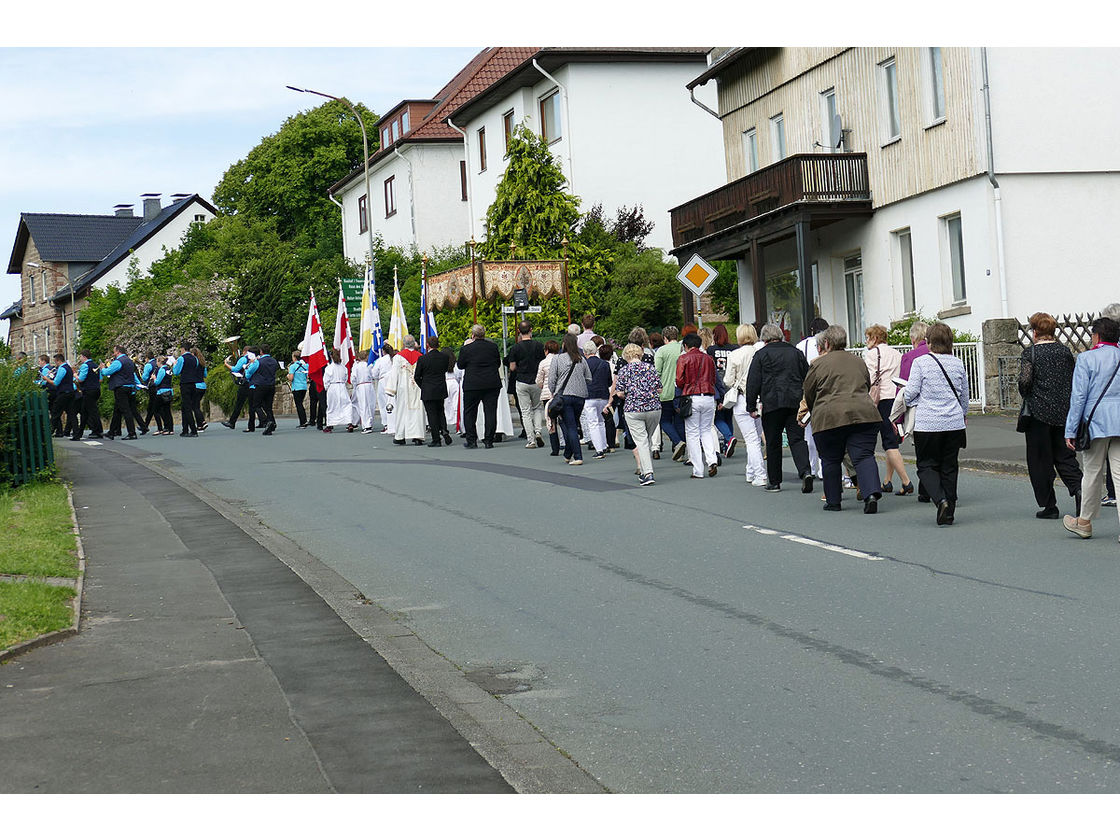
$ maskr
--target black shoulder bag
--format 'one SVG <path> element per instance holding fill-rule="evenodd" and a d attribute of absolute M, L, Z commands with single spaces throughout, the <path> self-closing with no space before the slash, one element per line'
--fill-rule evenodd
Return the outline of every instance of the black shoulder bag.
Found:
<path fill-rule="evenodd" d="M 563 394 L 578 363 L 573 362 L 562 385 L 560 387 L 557 392 L 550 400 L 547 407 L 547 413 L 549 418 L 555 420 L 563 413 L 564 405 Z"/>
<path fill-rule="evenodd" d="M 960 398 L 960 393 L 956 388 L 941 362 L 937 359 L 935 354 L 931 353 L 929 355 L 937 364 L 951 388 L 959 404 Z M 961 449 L 967 449 L 967 430 L 962 428 L 961 432 L 962 436 Z"/>
<path fill-rule="evenodd" d="M 1027 431 L 1030 425 L 1029 420 L 1032 415 L 1030 410 L 1028 401 L 1031 392 L 1033 392 L 1033 385 L 1035 373 L 1035 362 L 1036 356 L 1035 351 L 1036 345 L 1032 342 L 1031 351 L 1031 388 L 1027 395 L 1024 395 L 1021 400 L 1021 407 L 1016 427 L 1017 432 L 1024 433 Z"/>
<path fill-rule="evenodd" d="M 1080 421 L 1078 425 L 1074 442 L 1075 449 L 1078 451 L 1084 451 L 1088 449 L 1091 443 L 1091 438 L 1089 427 L 1096 410 L 1105 395 L 1108 391 L 1120 368 L 1120 361 L 1098 398 L 1088 417 Z"/>

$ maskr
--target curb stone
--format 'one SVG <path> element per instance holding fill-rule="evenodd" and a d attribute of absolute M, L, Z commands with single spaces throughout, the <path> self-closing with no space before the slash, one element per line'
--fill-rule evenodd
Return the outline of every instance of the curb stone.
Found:
<path fill-rule="evenodd" d="M 66 484 L 67 498 L 76 544 L 79 566 L 76 580 L 72 579 L 76 593 L 72 601 L 73 621 L 69 627 L 47 633 L 0 651 L 0 664 L 5 663 L 14 658 L 33 649 L 53 643 L 77 634 L 80 628 L 81 610 L 85 568 L 85 554 L 76 518 L 70 486 Z"/>
<path fill-rule="evenodd" d="M 243 531 L 300 577 L 350 628 L 394 669 L 415 691 L 425 698 L 518 793 L 609 793 L 606 788 L 511 707 L 466 678 L 463 671 L 331 568 L 285 535 L 265 525 L 256 514 L 229 502 L 198 484 L 171 471 L 147 455 L 134 455 L 119 449 L 114 451 L 183 488 Z"/>

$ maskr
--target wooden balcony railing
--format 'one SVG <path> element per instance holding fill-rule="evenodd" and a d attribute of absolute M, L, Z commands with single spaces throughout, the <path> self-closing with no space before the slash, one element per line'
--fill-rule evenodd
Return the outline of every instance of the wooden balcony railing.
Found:
<path fill-rule="evenodd" d="M 837 154 L 800 154 L 791 156 L 670 210 L 674 248 L 711 235 L 774 210 L 799 202 L 870 202 L 866 153 L 841 153 Z"/>

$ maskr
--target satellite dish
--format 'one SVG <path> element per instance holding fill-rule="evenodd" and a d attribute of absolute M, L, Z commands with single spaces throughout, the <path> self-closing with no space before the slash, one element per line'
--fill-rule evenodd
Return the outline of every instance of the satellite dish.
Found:
<path fill-rule="evenodd" d="M 843 131 L 841 118 L 839 114 L 834 114 L 830 126 L 830 147 L 833 149 L 838 149 L 842 146 Z"/>

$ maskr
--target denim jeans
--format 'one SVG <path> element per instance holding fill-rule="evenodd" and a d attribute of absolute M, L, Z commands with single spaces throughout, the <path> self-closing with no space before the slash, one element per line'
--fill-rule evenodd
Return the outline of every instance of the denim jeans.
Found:
<path fill-rule="evenodd" d="M 564 446 L 564 457 L 567 459 L 582 460 L 582 452 L 578 427 L 578 421 L 584 407 L 585 399 L 581 397 L 576 397 L 565 395 L 563 412 L 560 419 L 563 428 Z"/>

